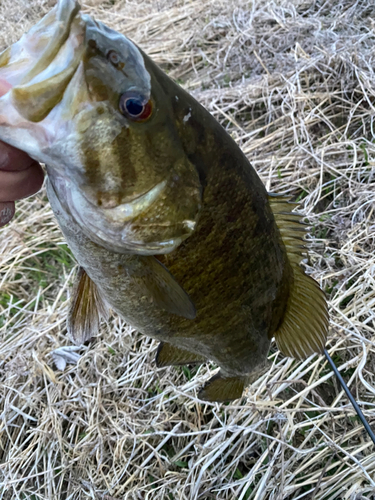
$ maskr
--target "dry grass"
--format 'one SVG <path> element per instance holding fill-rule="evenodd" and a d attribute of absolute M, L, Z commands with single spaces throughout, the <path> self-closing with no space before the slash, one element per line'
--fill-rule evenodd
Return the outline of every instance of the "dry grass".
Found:
<path fill-rule="evenodd" d="M 284 358 L 274 346 L 270 355 L 272 369 L 247 390 L 246 397 L 229 405 L 200 403 L 196 389 L 211 376 L 215 367 L 156 369 L 154 362 L 156 343 L 133 331 L 116 317 L 103 327 L 101 334 L 83 352 L 77 365 L 68 365 L 64 371 L 56 370 L 50 351 L 68 344 L 65 323 L 74 266 L 43 192 L 18 204 L 17 220 L 0 232 L 0 336 L 0 499 L 145 499 L 186 500 L 215 498 L 220 500 L 269 499 L 346 499 L 375 498 L 375 456 L 373 447 L 323 357 L 314 356 L 303 363 Z M 311 252 L 307 268 L 329 295 L 332 324 L 328 347 L 370 423 L 375 426 L 375 346 L 374 342 L 375 262 L 375 154 L 373 121 L 375 109 L 375 8 L 372 0 L 341 1 L 154 0 L 89 1 L 84 10 L 131 37 L 203 103 L 237 140 L 270 190 L 288 193 L 301 202 L 301 208 L 311 223 Z M 48 1 L 3 0 L 0 7 L 0 43 L 4 46 L 14 41 L 54 3 Z"/>

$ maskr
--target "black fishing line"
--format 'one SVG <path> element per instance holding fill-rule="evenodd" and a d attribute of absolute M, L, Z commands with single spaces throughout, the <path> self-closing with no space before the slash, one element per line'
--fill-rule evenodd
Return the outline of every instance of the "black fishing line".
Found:
<path fill-rule="evenodd" d="M 345 382 L 326 349 L 324 349 L 324 353 L 337 378 L 359 417 L 368 434 L 375 445 L 375 436 L 365 417 L 354 398 Z"/>

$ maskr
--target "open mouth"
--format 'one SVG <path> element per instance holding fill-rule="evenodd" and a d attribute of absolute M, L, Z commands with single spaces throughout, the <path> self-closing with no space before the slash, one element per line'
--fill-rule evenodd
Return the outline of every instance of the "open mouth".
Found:
<path fill-rule="evenodd" d="M 66 102 L 72 102 L 72 90 L 64 103 L 65 109 L 60 105 L 81 65 L 80 61 L 84 50 L 84 24 L 79 13 L 79 4 L 74 0 L 61 0 L 45 17 L 0 55 L 0 87 L 5 90 L 0 99 L 0 125 L 2 140 L 24 151 L 39 162 L 52 163 L 46 152 L 55 139 L 56 133 L 62 129 L 61 122 L 66 123 L 71 119 L 72 106 L 67 107 Z M 51 111 L 55 111 L 59 107 L 59 112 L 50 119 Z M 75 88 L 73 96 L 79 94 Z M 65 114 L 60 116 L 63 110 Z"/>
<path fill-rule="evenodd" d="M 12 102 L 20 115 L 32 122 L 40 122 L 61 99 L 65 89 L 78 67 L 83 49 L 84 26 L 78 13 L 80 8 L 79 4 L 74 0 L 65 0 L 58 3 L 55 8 L 17 42 L 0 55 L 0 80 L 12 90 Z"/>

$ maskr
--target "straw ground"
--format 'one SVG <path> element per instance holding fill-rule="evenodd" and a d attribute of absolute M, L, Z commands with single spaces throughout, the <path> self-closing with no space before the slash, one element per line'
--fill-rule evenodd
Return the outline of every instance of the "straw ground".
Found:
<path fill-rule="evenodd" d="M 81 350 L 79 362 L 58 371 L 50 352 L 68 344 L 65 322 L 75 265 L 43 192 L 17 204 L 17 219 L 0 231 L 0 379 L 0 499 L 162 499 L 169 500 L 217 499 L 221 500 L 278 499 L 355 499 L 375 497 L 375 457 L 373 447 L 323 357 L 316 355 L 301 363 L 282 356 L 273 344 L 269 357 L 271 369 L 247 390 L 245 397 L 230 404 L 205 404 L 197 399 L 197 389 L 217 370 L 215 366 L 156 369 L 154 362 L 156 343 L 134 331 L 117 317 L 112 317 L 89 346 Z M 372 0 L 350 1 L 173 0 L 91 1 L 83 5 L 84 10 L 135 40 L 158 64 L 208 108 L 242 147 L 270 191 L 286 193 L 299 202 L 310 225 L 310 254 L 305 267 L 328 294 L 332 319 L 328 349 L 371 424 L 375 425 L 374 335 L 375 269 L 375 147 L 373 141 L 375 74 L 375 8 Z M 54 5 L 50 1 L 3 0 L 0 7 L 0 44 L 5 48 Z"/>

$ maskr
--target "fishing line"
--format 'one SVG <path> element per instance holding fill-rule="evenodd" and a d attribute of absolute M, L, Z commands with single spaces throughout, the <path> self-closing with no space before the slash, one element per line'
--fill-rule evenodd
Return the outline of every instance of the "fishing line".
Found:
<path fill-rule="evenodd" d="M 374 444 L 375 444 L 375 435 L 368 423 L 364 415 L 358 405 L 341 375 L 334 363 L 331 357 L 326 349 L 324 349 L 324 353 L 337 378 L 350 401 L 367 432 Z"/>

